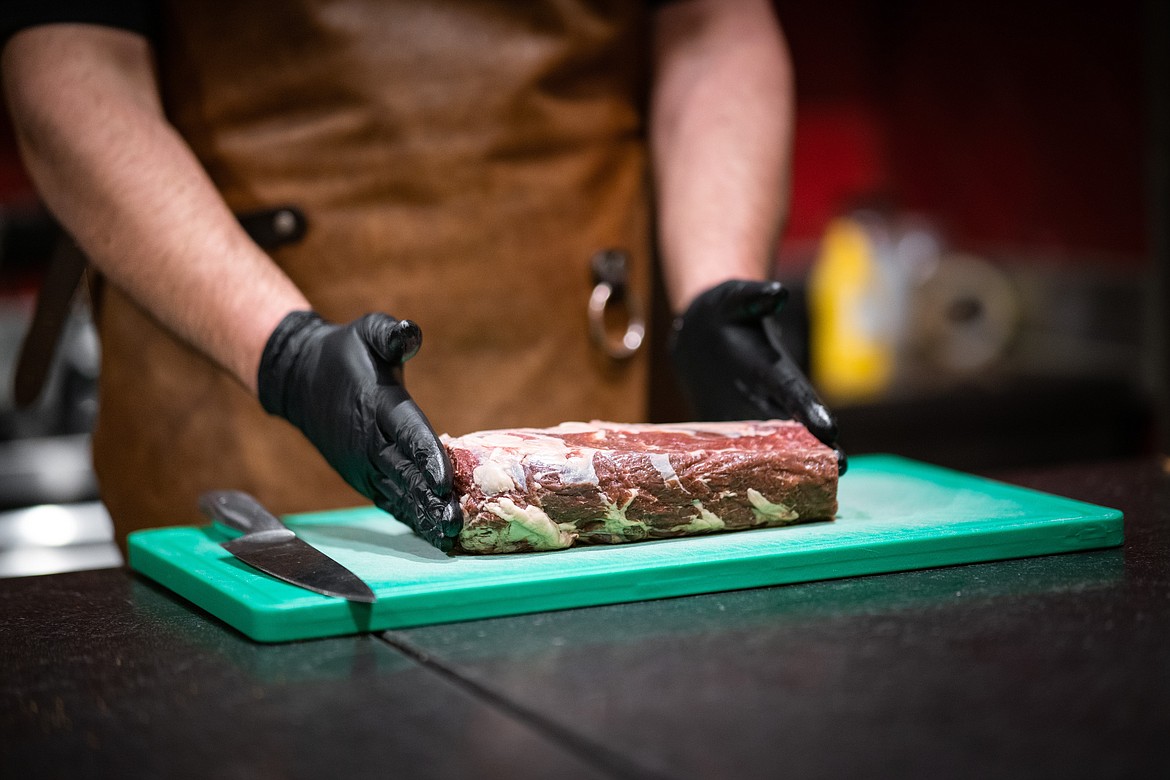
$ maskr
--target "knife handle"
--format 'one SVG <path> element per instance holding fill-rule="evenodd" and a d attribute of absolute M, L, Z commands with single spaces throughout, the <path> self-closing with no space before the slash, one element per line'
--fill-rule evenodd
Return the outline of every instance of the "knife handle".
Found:
<path fill-rule="evenodd" d="M 218 490 L 202 493 L 198 500 L 201 511 L 211 519 L 228 527 L 246 534 L 277 531 L 293 535 L 292 531 L 248 493 L 236 490 Z"/>

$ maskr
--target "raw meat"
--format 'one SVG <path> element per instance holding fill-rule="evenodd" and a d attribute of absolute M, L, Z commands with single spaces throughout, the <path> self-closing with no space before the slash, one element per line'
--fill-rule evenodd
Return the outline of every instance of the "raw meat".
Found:
<path fill-rule="evenodd" d="M 562 424 L 553 428 L 483 431 L 456 438 L 443 437 L 455 467 L 455 488 L 465 515 L 465 524 L 455 549 L 466 552 L 493 553 L 564 549 L 575 544 L 620 543 L 833 519 L 836 511 L 837 465 L 835 452 L 818 441 L 801 425 L 788 420 L 744 422 L 631 425 L 600 422 Z"/>

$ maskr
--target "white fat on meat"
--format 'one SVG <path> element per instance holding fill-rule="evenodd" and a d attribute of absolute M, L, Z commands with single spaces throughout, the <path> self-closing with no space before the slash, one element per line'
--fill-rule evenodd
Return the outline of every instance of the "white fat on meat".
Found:
<path fill-rule="evenodd" d="M 799 514 L 790 507 L 781 503 L 774 503 L 765 498 L 761 493 L 753 488 L 747 488 L 747 497 L 752 506 L 753 514 L 765 521 L 793 521 L 799 519 Z"/>
<path fill-rule="evenodd" d="M 507 497 L 502 497 L 497 500 L 488 502 L 483 505 L 484 510 L 507 522 L 504 528 L 496 530 L 495 539 L 491 540 L 488 549 L 494 548 L 497 540 L 511 543 L 526 542 L 535 550 L 552 550 L 569 548 L 579 535 L 574 532 L 572 524 L 556 524 L 540 507 L 532 505 L 521 507 Z"/>
<path fill-rule="evenodd" d="M 676 488 L 685 493 L 689 493 L 683 485 L 672 465 L 668 453 L 646 453 L 652 465 L 662 478 L 664 484 L 670 487 Z"/>

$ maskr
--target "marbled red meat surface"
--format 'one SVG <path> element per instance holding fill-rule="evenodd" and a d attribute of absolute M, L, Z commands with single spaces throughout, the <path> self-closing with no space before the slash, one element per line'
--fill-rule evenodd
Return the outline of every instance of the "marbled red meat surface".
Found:
<path fill-rule="evenodd" d="M 561 549 L 577 544 L 621 543 L 832 519 L 836 511 L 837 455 L 793 421 L 633 425 L 598 422 L 566 423 L 552 428 L 485 431 L 445 440 L 455 467 L 455 486 L 466 518 L 457 549 L 467 552 L 490 553 Z"/>

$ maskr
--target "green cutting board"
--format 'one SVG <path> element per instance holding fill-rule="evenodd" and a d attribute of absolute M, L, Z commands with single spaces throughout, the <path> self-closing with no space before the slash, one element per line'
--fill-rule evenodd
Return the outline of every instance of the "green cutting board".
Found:
<path fill-rule="evenodd" d="M 136 532 L 129 537 L 129 565 L 258 641 L 275 642 L 559 609 L 1116 546 L 1122 542 L 1122 513 L 1114 510 L 891 456 L 855 456 L 839 487 L 839 514 L 835 521 L 689 538 L 503 556 L 448 556 L 432 548 L 398 522 L 372 507 L 291 516 L 286 519 L 300 537 L 348 567 L 371 586 L 379 598 L 372 606 L 311 593 L 266 575 L 238 561 L 218 544 L 228 537 L 216 527 L 172 527 Z"/>

